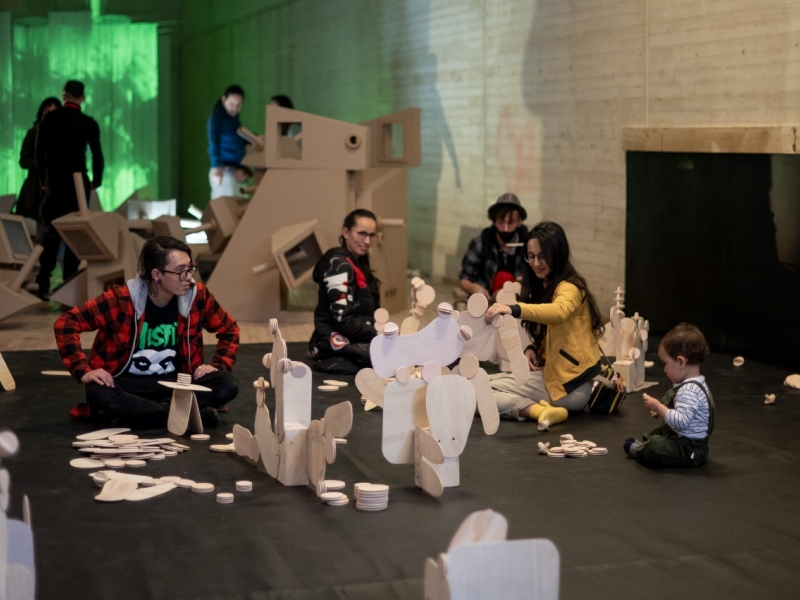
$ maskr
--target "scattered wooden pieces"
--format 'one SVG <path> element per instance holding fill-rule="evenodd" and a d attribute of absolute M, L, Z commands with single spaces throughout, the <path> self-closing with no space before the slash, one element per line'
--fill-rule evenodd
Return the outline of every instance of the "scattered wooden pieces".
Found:
<path fill-rule="evenodd" d="M 336 380 L 324 380 L 323 383 L 327 385 L 331 385 L 341 387 L 346 387 L 350 384 L 348 382 Z"/>
<path fill-rule="evenodd" d="M 105 483 L 101 492 L 98 496 L 95 496 L 95 500 L 103 502 L 116 502 L 124 500 L 135 490 L 138 488 L 138 484 L 126 478 L 124 479 L 111 479 Z"/>
<path fill-rule="evenodd" d="M 229 444 L 222 444 L 210 445 L 210 450 L 214 452 L 226 453 L 235 452 L 235 446 L 234 442 Z"/>
<path fill-rule="evenodd" d="M 88 458 L 78 458 L 70 461 L 70 465 L 76 468 L 86 469 L 95 468 L 100 468 L 104 467 L 104 463 L 99 460 Z"/>
<path fill-rule="evenodd" d="M 191 488 L 192 491 L 198 493 L 209 493 L 214 491 L 214 485 L 211 483 L 195 483 Z"/>
<path fill-rule="evenodd" d="M 139 488 L 130 493 L 125 499 L 127 501 L 141 501 L 162 495 L 176 488 L 177 487 L 175 483 L 168 482 L 162 483 L 152 486 Z"/>
<path fill-rule="evenodd" d="M 237 491 L 246 492 L 252 491 L 253 485 L 251 481 L 245 480 L 236 481 L 235 486 Z"/>
<path fill-rule="evenodd" d="M 112 428 L 110 429 L 104 429 L 91 432 L 84 434 L 78 435 L 77 438 L 79 440 L 103 440 L 113 435 L 130 431 L 130 428 Z"/>
<path fill-rule="evenodd" d="M 776 395 L 774 394 L 767 394 L 766 393 L 764 402 L 766 405 L 770 405 L 775 404 L 776 400 Z"/>
<path fill-rule="evenodd" d="M 784 385 L 796 389 L 800 389 L 800 374 L 793 374 L 786 377 L 784 381 Z"/>
<path fill-rule="evenodd" d="M 337 391 L 340 389 L 339 386 L 333 385 L 320 385 L 316 388 L 321 391 Z"/>

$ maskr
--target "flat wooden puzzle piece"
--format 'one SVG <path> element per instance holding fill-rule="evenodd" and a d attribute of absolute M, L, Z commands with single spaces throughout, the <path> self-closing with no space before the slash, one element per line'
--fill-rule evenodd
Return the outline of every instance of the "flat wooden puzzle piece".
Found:
<path fill-rule="evenodd" d="M 282 337 L 277 319 L 270 319 L 270 326 L 273 337 L 273 345 L 270 357 L 270 381 L 272 386 L 275 391 L 275 434 L 278 438 L 278 441 L 282 441 L 284 436 L 284 381 L 283 377 L 286 372 L 281 372 L 281 361 L 288 358 L 288 354 L 286 344 Z"/>
<path fill-rule="evenodd" d="M 424 596 L 425 600 L 450 600 L 451 597 L 447 580 L 442 570 L 437 563 L 432 558 L 428 558 L 425 565 L 424 584 Z"/>
<path fill-rule="evenodd" d="M 244 457 L 250 457 L 250 441 L 253 437 L 251 432 L 247 429 L 236 423 L 233 428 L 232 436 L 235 450 L 238 455 Z"/>
<path fill-rule="evenodd" d="M 355 382 L 356 386 L 360 393 L 376 406 L 383 407 L 384 395 L 386 387 L 388 383 L 385 379 L 378 376 L 372 368 L 363 368 L 356 375 Z"/>
<path fill-rule="evenodd" d="M 426 395 L 427 385 L 424 380 L 415 378 L 406 383 L 395 381 L 387 385 L 384 399 L 382 433 L 382 452 L 387 461 L 394 464 L 409 464 L 414 462 L 414 431 L 417 426 L 424 428 L 429 427 L 428 416 L 426 410 Z"/>
<path fill-rule="evenodd" d="M 103 440 L 113 435 L 130 431 L 130 428 L 109 428 L 107 429 L 103 429 L 76 436 L 76 439 L 86 441 Z"/>
<path fill-rule="evenodd" d="M 324 420 L 325 434 L 334 437 L 342 438 L 346 437 L 352 428 L 353 414 L 352 406 L 350 402 L 346 401 L 327 408 L 324 415 Z"/>
<path fill-rule="evenodd" d="M 153 486 L 139 488 L 130 493 L 125 499 L 127 501 L 139 501 L 148 499 L 162 495 L 174 489 L 178 486 L 172 482 L 167 482 Z"/>
<path fill-rule="evenodd" d="M 273 477 L 277 477 L 280 469 L 280 443 L 272 428 L 270 421 L 270 415 L 268 406 L 264 405 L 257 407 L 254 427 L 255 433 L 254 437 L 257 441 L 257 445 L 261 462 L 269 475 Z"/>
<path fill-rule="evenodd" d="M 7 391 L 11 391 L 15 389 L 16 385 L 13 377 L 5 361 L 2 356 L 2 353 L 0 353 L 0 385 Z"/>
<path fill-rule="evenodd" d="M 458 457 L 464 449 L 476 408 L 476 393 L 474 388 L 467 379 L 459 375 L 449 375 L 436 378 L 428 386 L 426 392 L 426 408 L 428 420 L 430 424 L 430 434 L 440 442 L 445 457 Z"/>
<path fill-rule="evenodd" d="M 169 432 L 179 436 L 184 434 L 187 430 L 189 426 L 190 414 L 192 411 L 192 404 L 197 402 L 192 391 L 186 390 L 182 390 L 174 389 L 170 405 L 167 428 Z"/>
<path fill-rule="evenodd" d="M 404 336 L 416 333 L 419 329 L 421 322 L 419 318 L 414 315 L 410 315 L 403 320 L 401 324 L 400 329 L 399 335 Z"/>
<path fill-rule="evenodd" d="M 490 598 L 546 600 L 557 600 L 559 595 L 560 571 L 560 559 L 558 551 L 550 540 L 543 539 L 508 540 L 500 543 L 476 543 L 459 545 L 447 554 L 447 579 L 452 598 L 471 600 Z"/>
<path fill-rule="evenodd" d="M 439 464 L 444 462 L 445 458 L 441 446 L 438 442 L 427 430 L 417 426 L 414 431 L 415 440 L 415 457 L 417 461 L 420 458 L 426 458 L 430 463 Z"/>
<path fill-rule="evenodd" d="M 468 380 L 475 390 L 478 411 L 481 417 L 482 424 L 486 435 L 494 435 L 499 428 L 500 418 L 499 411 L 492 391 L 491 382 L 487 373 L 483 368 L 479 368 L 474 376 Z"/>
<path fill-rule="evenodd" d="M 507 539 L 508 524 L 506 518 L 502 515 L 490 509 L 485 509 L 471 514 L 463 521 L 454 535 L 448 547 L 448 553 L 460 544 L 483 542 L 501 542 Z"/>
<path fill-rule="evenodd" d="M 324 426 L 322 422 L 314 419 L 309 425 L 307 432 L 307 441 L 308 447 L 307 452 L 308 466 L 307 464 L 309 482 L 319 491 L 320 486 L 324 484 L 326 466 L 324 442 Z"/>
<path fill-rule="evenodd" d="M 523 352 L 520 338 L 518 322 L 510 315 L 502 315 L 502 322 L 499 329 L 501 343 L 511 364 L 511 369 L 516 385 L 524 385 L 528 380 L 530 376 L 530 370 L 527 359 Z"/>
<path fill-rule="evenodd" d="M 472 333 L 471 337 L 463 343 L 462 354 L 473 354 L 477 357 L 479 361 L 486 361 L 491 359 L 494 353 L 495 339 L 497 332 L 497 328 L 492 324 L 486 323 L 485 317 L 481 314 L 479 317 L 475 317 L 468 311 L 460 311 L 458 319 L 459 325 L 471 327 Z M 480 296 L 486 298 L 481 294 L 475 294 L 472 296 Z"/>
<path fill-rule="evenodd" d="M 124 479 L 111 479 L 105 483 L 100 494 L 95 496 L 95 500 L 103 502 L 116 502 L 125 500 L 132 492 L 138 488 L 138 483 L 126 478 Z"/>
<path fill-rule="evenodd" d="M 431 463 L 422 457 L 419 462 L 415 464 L 415 484 L 433 497 L 440 497 L 443 493 L 444 487 L 438 474 Z"/>
<path fill-rule="evenodd" d="M 311 420 L 312 373 L 310 368 L 302 362 L 292 361 L 290 372 L 283 375 L 283 411 L 284 427 L 290 423 L 298 423 L 307 428 Z"/>
<path fill-rule="evenodd" d="M 280 459 L 277 479 L 285 486 L 304 485 L 308 484 L 307 428 L 297 423 L 287 423 L 284 432 L 284 439 L 280 443 Z"/>
<path fill-rule="evenodd" d="M 449 314 L 440 315 L 419 332 L 405 336 L 393 336 L 385 335 L 375 337 L 370 344 L 370 354 L 374 371 L 381 377 L 391 377 L 399 367 L 414 365 L 423 365 L 432 360 L 444 365 L 452 363 L 461 354 L 462 342 L 459 338 L 459 323 Z"/>

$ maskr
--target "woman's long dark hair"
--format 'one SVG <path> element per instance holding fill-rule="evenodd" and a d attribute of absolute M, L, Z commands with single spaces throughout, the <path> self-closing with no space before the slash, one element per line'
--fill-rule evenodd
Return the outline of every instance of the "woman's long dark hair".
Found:
<path fill-rule="evenodd" d="M 240 95 L 244 102 L 245 94 L 243 88 L 238 85 L 234 84 L 227 87 L 223 93 L 223 97 L 226 98 L 231 95 Z M 216 102 L 213 110 L 223 109 L 222 98 L 218 98 Z"/>
<path fill-rule="evenodd" d="M 39 124 L 42 120 L 44 113 L 45 109 L 50 106 L 55 105 L 57 109 L 62 107 L 62 103 L 58 98 L 54 97 L 46 97 L 41 103 L 38 109 L 34 125 Z"/>
<path fill-rule="evenodd" d="M 138 264 L 139 277 L 144 281 L 147 286 L 149 295 L 154 296 L 158 293 L 153 280 L 152 273 L 152 269 L 162 269 L 169 263 L 169 255 L 171 251 L 176 250 L 184 252 L 189 256 L 190 262 L 193 261 L 191 249 L 186 243 L 175 238 L 164 236 L 157 236 L 146 241 L 142 248 L 139 259 Z"/>
<path fill-rule="evenodd" d="M 353 257 L 354 259 L 365 274 L 367 278 L 367 283 L 372 294 L 379 295 L 380 280 L 376 277 L 374 272 L 371 268 L 369 258 L 369 252 L 361 257 Z M 348 214 L 345 218 L 342 226 L 343 228 L 352 229 L 356 224 L 358 218 L 367 218 L 373 220 L 377 224 L 377 218 L 374 213 L 366 209 L 355 209 Z M 344 236 L 340 235 L 339 240 L 341 247 L 346 248 L 346 241 Z"/>
<path fill-rule="evenodd" d="M 537 277 L 528 262 L 524 271 L 521 298 L 521 302 L 538 304 L 552 302 L 555 289 L 561 281 L 567 281 L 577 287 L 583 294 L 583 299 L 588 305 L 592 323 L 592 331 L 598 339 L 603 333 L 603 324 L 597 304 L 584 279 L 575 269 L 570 260 L 570 248 L 563 228 L 555 222 L 539 222 L 532 228 L 525 242 L 525 250 L 527 255 L 528 241 L 534 239 L 538 240 L 542 257 L 550 269 L 550 273 L 546 283 Z M 547 331 L 547 325 L 530 321 L 522 321 L 531 338 L 538 356 Z"/>

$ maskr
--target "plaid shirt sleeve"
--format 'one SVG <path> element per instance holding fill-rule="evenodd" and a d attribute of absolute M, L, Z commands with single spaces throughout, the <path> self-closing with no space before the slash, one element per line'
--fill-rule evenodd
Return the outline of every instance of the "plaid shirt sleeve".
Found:
<path fill-rule="evenodd" d="M 497 268 L 496 259 L 493 260 L 493 254 L 489 253 L 486 263 L 482 263 L 481 256 L 483 252 L 482 245 L 482 236 L 480 235 L 470 241 L 468 248 L 462 260 L 462 265 L 459 279 L 465 279 L 471 282 L 476 283 L 487 289 L 492 285 L 486 276 L 488 272 L 495 273 Z"/>
<path fill-rule="evenodd" d="M 218 369 L 231 371 L 235 362 L 239 344 L 239 336 L 240 330 L 236 322 L 219 304 L 209 289 L 205 288 L 206 296 L 204 300 L 204 319 L 202 324 L 205 329 L 216 334 L 217 344 L 211 365 Z"/>
<path fill-rule="evenodd" d="M 80 333 L 97 330 L 104 327 L 114 319 L 119 310 L 119 304 L 116 289 L 111 288 L 98 297 L 80 306 L 76 306 L 64 313 L 55 321 L 54 332 L 58 349 L 61 355 L 62 361 L 76 381 L 80 382 L 84 374 L 91 370 L 86 357 L 81 348 Z"/>

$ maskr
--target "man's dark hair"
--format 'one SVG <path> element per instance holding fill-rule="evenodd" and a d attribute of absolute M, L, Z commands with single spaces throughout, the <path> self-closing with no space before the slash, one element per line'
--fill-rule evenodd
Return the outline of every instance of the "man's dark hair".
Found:
<path fill-rule="evenodd" d="M 83 83 L 79 81 L 75 80 L 68 80 L 64 86 L 63 91 L 68 95 L 74 98 L 78 99 L 84 96 L 85 92 L 85 87 Z"/>
<path fill-rule="evenodd" d="M 140 254 L 138 267 L 139 273 L 139 277 L 148 285 L 148 290 L 153 296 L 155 288 L 153 282 L 152 269 L 163 269 L 169 262 L 169 255 L 171 251 L 176 250 L 184 252 L 189 256 L 190 261 L 192 261 L 192 253 L 190 247 L 184 242 L 174 238 L 166 236 L 159 236 L 147 240 L 143 246 Z"/>

